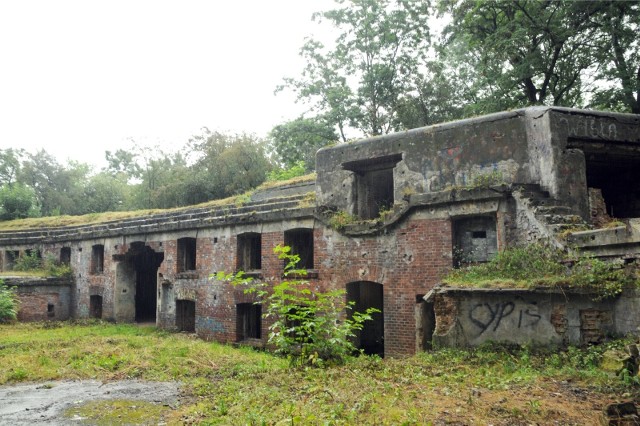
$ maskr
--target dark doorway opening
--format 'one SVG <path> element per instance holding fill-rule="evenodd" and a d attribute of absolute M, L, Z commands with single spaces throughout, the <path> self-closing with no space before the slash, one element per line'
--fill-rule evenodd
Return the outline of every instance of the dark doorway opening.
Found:
<path fill-rule="evenodd" d="M 136 275 L 136 294 L 135 298 L 136 322 L 146 322 L 151 321 L 155 322 L 156 318 L 157 300 L 157 271 L 164 258 L 164 253 L 157 253 L 148 246 L 143 246 L 133 258 Z"/>
<path fill-rule="evenodd" d="M 102 296 L 98 295 L 91 295 L 90 298 L 90 317 L 93 318 L 101 319 L 102 317 L 102 305 L 103 303 Z"/>
<path fill-rule="evenodd" d="M 614 143 L 607 143 L 577 140 L 569 141 L 569 146 L 583 151 L 585 159 L 587 186 L 601 191 L 606 207 L 606 213 L 612 217 L 619 218 L 633 218 L 640 217 L 640 171 L 640 147 L 636 144 Z"/>
<path fill-rule="evenodd" d="M 60 260 L 59 260 L 62 265 L 70 265 L 71 259 L 71 248 L 69 247 L 62 247 L 60 250 Z"/>
<path fill-rule="evenodd" d="M 360 281 L 347 284 L 347 302 L 354 302 L 353 308 L 349 312 L 350 316 L 354 312 L 364 312 L 370 308 L 374 308 L 380 311 L 372 314 L 372 320 L 364 322 L 363 329 L 356 333 L 355 344 L 357 348 L 363 350 L 365 354 L 384 356 L 384 328 L 383 295 L 383 285 L 378 283 L 365 281 Z"/>
<path fill-rule="evenodd" d="M 190 332 L 195 332 L 195 302 L 190 300 L 176 300 L 176 326 L 179 331 Z"/>
<path fill-rule="evenodd" d="M 248 303 L 241 303 L 236 305 L 237 311 L 237 341 L 243 341 L 249 339 L 261 339 L 261 326 L 262 312 L 260 304 Z"/>
<path fill-rule="evenodd" d="M 117 275 L 117 279 L 120 283 L 117 292 L 121 296 L 120 305 L 120 314 L 116 313 L 116 318 L 120 320 L 124 319 L 129 321 L 133 320 L 137 322 L 155 322 L 157 306 L 157 271 L 164 258 L 164 253 L 157 253 L 143 242 L 133 242 L 125 255 L 121 256 L 114 256 L 114 259 L 124 261 L 124 266 Z M 136 297 L 131 297 L 132 292 Z"/>

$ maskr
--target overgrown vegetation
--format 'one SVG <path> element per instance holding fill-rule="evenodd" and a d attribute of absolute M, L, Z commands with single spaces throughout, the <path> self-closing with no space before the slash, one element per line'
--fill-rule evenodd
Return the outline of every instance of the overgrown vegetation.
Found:
<path fill-rule="evenodd" d="M 5 285 L 4 281 L 0 279 L 0 323 L 3 323 L 15 320 L 17 315 L 19 304 L 15 290 Z"/>
<path fill-rule="evenodd" d="M 353 309 L 354 302 L 345 303 L 345 289 L 322 291 L 313 288 L 305 278 L 307 270 L 296 268 L 300 260 L 299 255 L 292 253 L 290 247 L 277 245 L 273 251 L 285 264 L 283 281 L 272 286 L 264 283 L 245 278 L 242 271 L 235 274 L 217 273 L 216 279 L 230 281 L 233 285 L 244 287 L 245 293 L 256 294 L 260 302 L 266 305 L 264 318 L 270 321 L 268 343 L 275 347 L 275 352 L 286 357 L 292 366 L 312 365 L 321 367 L 344 364 L 348 358 L 357 352 L 353 342 L 356 331 L 362 330 L 364 322 L 372 319 L 371 314 L 379 311 L 371 307 L 365 312 L 346 312 Z"/>
<path fill-rule="evenodd" d="M 296 177 L 303 176 L 308 173 L 306 164 L 304 160 L 300 160 L 295 162 L 292 166 L 283 168 L 276 168 L 269 172 L 267 180 L 270 181 L 282 181 L 291 179 Z"/>
<path fill-rule="evenodd" d="M 42 258 L 37 250 L 32 250 L 24 253 L 16 259 L 13 268 L 14 271 L 22 272 L 31 275 L 54 277 L 67 277 L 71 275 L 72 271 L 71 267 L 58 261 L 53 255 L 49 254 L 43 258 Z"/>
<path fill-rule="evenodd" d="M 624 349 L 625 341 L 611 342 L 605 346 L 582 349 L 571 347 L 563 351 L 534 351 L 529 348 L 487 346 L 472 350 L 447 349 L 400 359 L 369 357 L 350 358 L 345 365 L 323 369 L 309 368 L 289 369 L 285 359 L 269 353 L 205 342 L 182 333 L 173 334 L 150 327 L 96 322 L 0 325 L 0 384 L 23 382 L 44 382 L 55 389 L 55 379 L 84 379 L 109 380 L 128 379 L 181 381 L 184 394 L 182 405 L 171 410 L 165 419 L 168 424 L 202 423 L 211 424 L 441 424 L 552 424 L 579 425 L 596 423 L 603 407 L 627 392 L 630 400 L 640 396 L 637 386 L 600 367 L 601 355 L 608 349 Z"/>
<path fill-rule="evenodd" d="M 638 283 L 638 279 L 633 272 L 624 268 L 620 263 L 603 261 L 585 254 L 569 255 L 560 250 L 541 243 L 536 243 L 521 247 L 513 247 L 500 252 L 487 263 L 473 264 L 452 270 L 443 280 L 444 284 L 469 287 L 497 287 L 501 286 L 529 288 L 539 286 L 570 286 L 586 288 L 595 292 L 597 298 L 604 298 L 618 295 L 624 286 Z"/>
<path fill-rule="evenodd" d="M 329 226 L 336 230 L 343 230 L 347 226 L 356 223 L 361 222 L 361 219 L 354 215 L 350 214 L 343 210 L 339 210 L 332 213 L 329 219 Z"/>

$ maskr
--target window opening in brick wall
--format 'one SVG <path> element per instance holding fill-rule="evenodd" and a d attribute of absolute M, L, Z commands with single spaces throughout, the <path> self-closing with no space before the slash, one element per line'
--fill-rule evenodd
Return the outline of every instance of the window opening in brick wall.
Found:
<path fill-rule="evenodd" d="M 47 306 L 47 316 L 50 317 L 54 317 L 55 315 L 55 305 L 50 303 Z"/>
<path fill-rule="evenodd" d="M 261 339 L 262 312 L 262 308 L 260 304 L 248 303 L 241 303 L 236 305 L 237 319 L 236 318 L 237 332 L 237 340 L 242 341 L 248 339 Z"/>
<path fill-rule="evenodd" d="M 90 305 L 89 309 L 91 318 L 102 319 L 103 300 L 102 296 L 98 295 L 90 295 Z"/>
<path fill-rule="evenodd" d="M 459 219 L 453 221 L 453 235 L 454 247 L 453 254 L 454 266 L 456 268 L 467 265 L 486 262 L 490 260 L 497 252 L 497 244 L 496 221 L 495 216 L 477 216 Z"/>
<path fill-rule="evenodd" d="M 355 183 L 354 192 L 354 213 L 363 219 L 372 219 L 378 217 L 381 211 L 391 208 L 394 203 L 394 169 L 396 165 L 402 158 L 401 154 L 343 163 L 343 168 L 354 172 Z"/>
<path fill-rule="evenodd" d="M 104 270 L 104 245 L 92 245 L 92 251 L 90 269 L 90 273 L 94 275 L 98 274 L 102 274 Z"/>
<path fill-rule="evenodd" d="M 314 248 L 313 229 L 301 228 L 285 231 L 284 236 L 284 243 L 291 248 L 291 254 L 295 254 L 299 256 L 300 260 L 296 267 L 299 269 L 314 269 Z"/>
<path fill-rule="evenodd" d="M 69 247 L 62 247 L 60 250 L 60 255 L 59 260 L 61 264 L 66 265 L 70 265 L 71 257 L 71 248 Z"/>
<path fill-rule="evenodd" d="M 367 354 L 375 354 L 380 356 L 384 356 L 384 326 L 383 303 L 383 285 L 378 283 L 365 281 L 348 283 L 346 287 L 347 293 L 347 303 L 354 302 L 353 308 L 349 312 L 350 316 L 353 312 L 364 312 L 370 308 L 377 308 L 380 312 L 372 313 L 372 320 L 364 322 L 362 330 L 355 332 L 354 344 L 358 349 L 362 349 Z"/>
<path fill-rule="evenodd" d="M 257 233 L 244 233 L 237 236 L 237 270 L 248 272 L 257 271 L 261 270 L 261 261 L 262 257 L 261 252 L 261 248 L 262 244 L 261 239 L 261 234 Z"/>
<path fill-rule="evenodd" d="M 177 268 L 177 272 L 196 271 L 196 239 L 194 238 L 187 237 L 178 239 L 177 252 L 178 259 Z"/>
<path fill-rule="evenodd" d="M 16 261 L 19 257 L 19 251 L 15 250 L 6 250 L 4 253 L 3 271 L 8 271 L 13 270 Z"/>
<path fill-rule="evenodd" d="M 176 326 L 179 331 L 190 332 L 195 332 L 195 302 L 190 300 L 176 300 Z"/>

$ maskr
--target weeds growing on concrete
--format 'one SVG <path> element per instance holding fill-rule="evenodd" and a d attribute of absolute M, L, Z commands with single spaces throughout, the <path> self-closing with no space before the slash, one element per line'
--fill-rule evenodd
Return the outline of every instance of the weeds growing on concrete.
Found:
<path fill-rule="evenodd" d="M 585 255 L 570 256 L 560 250 L 541 243 L 519 247 L 510 248 L 500 252 L 487 263 L 469 265 L 452 271 L 442 280 L 445 284 L 464 287 L 513 287 L 530 288 L 538 286 L 569 286 L 585 288 L 594 291 L 598 299 L 615 296 L 621 292 L 624 286 L 637 284 L 638 280 L 631 272 L 624 269 L 619 263 L 603 261 L 591 256 Z"/>

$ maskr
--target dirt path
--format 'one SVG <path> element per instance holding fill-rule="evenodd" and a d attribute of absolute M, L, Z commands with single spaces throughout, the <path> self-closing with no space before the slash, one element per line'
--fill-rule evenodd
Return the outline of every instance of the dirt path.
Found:
<path fill-rule="evenodd" d="M 91 380 L 81 381 L 54 381 L 42 383 L 32 383 L 4 386 L 0 386 L 0 425 L 18 425 L 35 424 L 59 425 L 80 424 L 84 419 L 78 416 L 66 417 L 65 412 L 69 409 L 82 406 L 90 401 L 103 400 L 120 400 L 143 401 L 175 407 L 178 401 L 179 391 L 179 384 L 175 382 L 155 382 L 133 381 L 102 382 Z"/>

